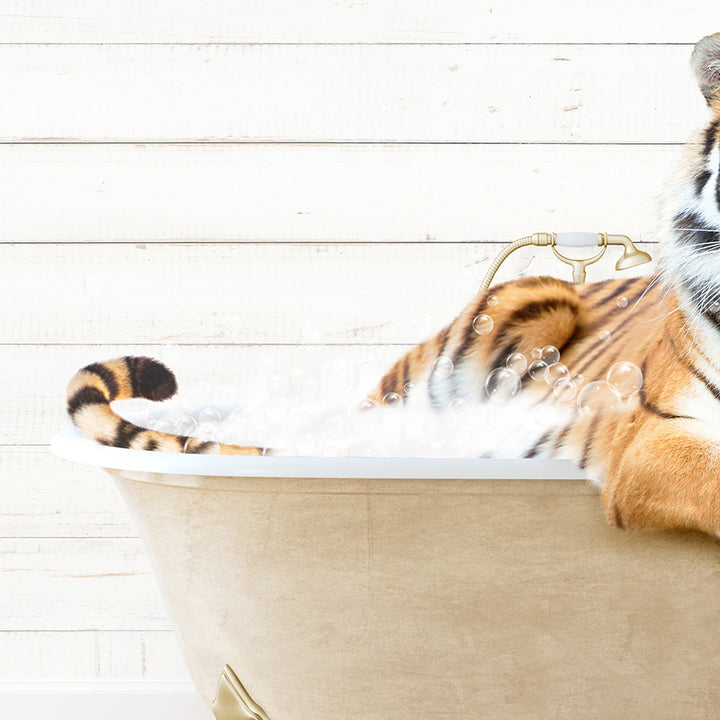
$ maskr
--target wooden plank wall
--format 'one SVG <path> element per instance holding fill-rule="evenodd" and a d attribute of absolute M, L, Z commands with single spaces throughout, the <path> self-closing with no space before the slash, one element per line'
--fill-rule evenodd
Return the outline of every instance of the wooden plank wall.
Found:
<path fill-rule="evenodd" d="M 708 32 L 715 4 L 656 1 L 650 13 L 640 3 L 508 0 L 339 0 L 208 0 L 201 4 L 171 0 L 20 0 L 0 3 L 0 393 L 0 678 L 183 678 L 184 672 L 145 555 L 119 496 L 101 471 L 54 459 L 48 441 L 64 424 L 63 389 L 73 371 L 91 360 L 138 352 L 160 355 L 177 369 L 183 390 L 211 403 L 225 382 L 241 390 L 288 367 L 352 362 L 374 373 L 407 346 L 438 330 L 470 297 L 500 244 L 538 230 L 599 230 L 628 233 L 653 251 L 658 196 L 684 141 L 706 112 L 687 64 L 693 42 Z M 504 276 L 547 272 L 568 274 L 545 254 L 524 252 L 502 269 Z M 590 276 L 610 272 L 611 260 Z"/>

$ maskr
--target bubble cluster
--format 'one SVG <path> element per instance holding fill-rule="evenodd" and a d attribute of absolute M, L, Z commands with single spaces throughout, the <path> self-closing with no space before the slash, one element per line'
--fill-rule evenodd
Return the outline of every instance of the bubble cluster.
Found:
<path fill-rule="evenodd" d="M 582 376 L 562 362 L 558 348 L 547 345 L 522 352 L 512 352 L 484 378 L 479 378 L 481 397 L 474 399 L 456 393 L 455 383 L 438 383 L 430 397 L 437 409 L 428 409 L 427 378 L 406 383 L 403 391 L 362 398 L 389 366 L 379 352 L 370 361 L 368 353 L 358 360 L 355 369 L 323 365 L 320 353 L 313 357 L 313 371 L 292 367 L 267 367 L 263 376 L 237 384 L 221 384 L 203 394 L 190 394 L 153 406 L 144 423 L 147 427 L 189 438 L 183 451 L 187 453 L 217 453 L 221 443 L 280 449 L 287 454 L 323 456 L 403 456 L 448 457 L 513 456 L 514 447 L 524 447 L 523 432 L 537 433 L 538 425 L 545 428 L 557 427 L 558 417 L 569 423 L 576 412 L 583 414 L 625 408 L 636 402 L 642 383 L 642 371 L 626 360 L 614 363 L 603 378 L 595 375 L 587 386 Z M 450 377 L 455 370 L 450 356 L 440 356 L 431 371 L 441 377 Z M 533 392 L 521 393 L 524 378 L 532 379 Z M 202 398 L 212 398 L 213 404 L 201 405 Z M 243 405 L 233 407 L 227 400 L 235 399 Z M 537 403 L 539 396 L 548 402 Z"/>

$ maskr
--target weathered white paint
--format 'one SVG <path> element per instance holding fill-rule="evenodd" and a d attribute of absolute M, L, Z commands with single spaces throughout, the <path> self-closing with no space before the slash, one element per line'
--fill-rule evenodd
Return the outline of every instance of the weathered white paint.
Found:
<path fill-rule="evenodd" d="M 0 453 L 0 539 L 17 538 L 70 537 L 137 538 L 137 532 L 125 506 L 113 483 L 95 468 L 61 462 L 44 447 L 16 446 L 2 446 Z"/>
<path fill-rule="evenodd" d="M 588 0 L 555 0 L 541 4 L 526 0 L 395 0 L 391 3 L 374 0 L 307 0 L 299 5 L 281 0 L 207 0 L 201 6 L 168 0 L 111 0 L 99 4 L 90 0 L 15 0 L 0 11 L 0 42 L 158 42 L 351 43 L 355 42 L 480 43 L 516 42 L 691 43 L 711 31 L 717 5 L 707 0 L 685 5 L 667 0 L 659 0 L 651 6 L 612 0 L 599 5 Z"/>
<path fill-rule="evenodd" d="M 335 362 L 359 363 L 369 383 L 406 347 L 452 318 L 483 272 L 477 262 L 490 248 L 458 241 L 503 242 L 537 230 L 604 230 L 652 241 L 656 197 L 679 151 L 656 143 L 681 143 L 704 112 L 686 64 L 693 41 L 714 30 L 715 4 L 633 6 L 626 3 L 528 2 L 317 0 L 296 4 L 275 0 L 208 0 L 199 12 L 191 3 L 129 0 L 16 0 L 0 7 L 0 139 L 37 144 L 0 146 L 0 334 L 5 344 L 0 349 L 0 551 L 0 679 L 188 678 L 162 611 L 134 528 L 105 473 L 50 457 L 46 443 L 66 421 L 63 392 L 71 373 L 92 360 L 132 353 L 160 355 L 175 369 L 189 404 L 217 403 L 219 387 L 230 384 L 242 395 L 277 373 Z M 0 715 L 10 717 L 194 718 L 191 696 L 132 699 L 127 684 L 115 695 L 91 695 L 103 687 L 32 688 L 0 684 Z M 268 144 L 143 146 L 125 140 L 269 140 Z M 514 257 L 504 274 L 550 270 L 543 255 L 526 267 L 528 254 Z M 393 141 L 394 146 L 335 144 L 342 141 Z M 47 144 L 47 138 L 77 141 L 72 147 Z M 85 145 L 97 139 L 119 141 L 118 146 Z M 225 343 L 264 343 L 261 347 L 219 345 Z M 300 139 L 328 145 L 283 144 Z M 585 42 L 632 44 L 585 47 Z M 42 44 L 91 43 L 81 47 Z"/>
<path fill-rule="evenodd" d="M 341 46 L 295 45 L 90 46 L 0 46 L 0 95 L 4 99 L 0 125 L 0 141 L 26 140 L 95 141 L 293 141 L 535 143 L 681 143 L 705 116 L 705 103 L 693 79 L 689 64 L 690 50 L 686 45 L 499 45 L 353 45 Z"/>
<path fill-rule="evenodd" d="M 141 677 L 158 682 L 164 679 L 185 682 L 189 679 L 187 668 L 179 655 L 177 641 L 171 630 L 148 631 L 138 630 L 127 631 L 113 630 L 66 630 L 59 631 L 0 631 L 0 695 L 8 689 L 9 681 L 19 682 L 31 678 L 41 678 L 58 682 L 72 681 L 121 680 Z"/>
<path fill-rule="evenodd" d="M 215 243 L 175 244 L 77 244 L 3 245 L 5 281 L 0 286 L 0 303 L 15 307 L 13 313 L 0 315 L 0 334 L 6 343 L 156 343 L 160 342 L 225 343 L 417 343 L 438 332 L 474 297 L 489 266 L 505 245 L 497 243 L 441 243 L 434 246 L 408 243 L 330 244 Z M 571 268 L 557 260 L 549 248 L 526 247 L 512 254 L 497 273 L 496 282 L 530 274 L 549 274 L 571 280 Z M 589 281 L 611 277 L 622 248 L 610 248 L 602 259 L 587 270 Z M 653 266 L 648 263 L 620 274 L 651 274 Z M 573 257 L 588 256 L 598 248 L 566 250 Z M 657 253 L 656 243 L 638 243 L 652 255 Z"/>
<path fill-rule="evenodd" d="M 0 580 L 3 590 L 0 596 L 0 615 L 2 619 L 2 631 L 135 630 L 165 630 L 170 628 L 165 609 L 140 542 L 138 538 L 17 538 L 0 540 Z"/>
<path fill-rule="evenodd" d="M 657 198 L 681 153 L 677 146 L 473 145 L 161 145 L 118 145 L 0 145 L 0 195 L 3 199 L 0 242 L 39 241 L 45 242 L 222 240 L 319 242 L 372 241 L 506 241 L 540 230 L 584 230 L 626 233 L 637 240 L 650 240 L 657 215 Z"/>
<path fill-rule="evenodd" d="M 178 682 L 166 681 L 162 682 L 144 681 L 89 682 L 67 681 L 61 683 L 35 680 L 23 682 L 0 682 L 0 716 L 11 718 L 52 718 L 56 720 L 82 720 L 101 717 L 105 720 L 154 720 L 160 717 L 170 717 L 174 720 L 211 720 L 213 715 L 196 692 L 190 681 Z"/>

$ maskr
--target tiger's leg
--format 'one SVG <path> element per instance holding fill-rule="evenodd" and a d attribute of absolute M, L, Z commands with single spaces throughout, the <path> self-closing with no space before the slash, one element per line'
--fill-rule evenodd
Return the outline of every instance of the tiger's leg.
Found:
<path fill-rule="evenodd" d="M 714 534 L 720 534 L 720 442 L 709 435 L 707 426 L 696 420 L 670 420 L 659 418 L 646 421 L 623 450 L 613 449 L 602 491 L 602 499 L 608 521 L 616 526 L 652 530 L 688 527 Z"/>
<path fill-rule="evenodd" d="M 412 349 L 392 366 L 368 397 L 379 405 L 389 397 L 406 397 L 409 386 L 421 388 L 427 393 L 433 406 L 442 407 L 455 397 L 475 402 L 481 398 L 485 378 L 492 369 L 504 366 L 510 353 L 521 352 L 529 359 L 533 348 L 551 345 L 561 349 L 580 325 L 581 303 L 574 286 L 551 277 L 529 277 L 495 286 L 479 293 L 454 321 L 434 337 Z M 479 316 L 485 320 L 485 327 L 479 329 L 475 321 Z M 435 364 L 441 357 L 445 363 L 439 367 Z"/>

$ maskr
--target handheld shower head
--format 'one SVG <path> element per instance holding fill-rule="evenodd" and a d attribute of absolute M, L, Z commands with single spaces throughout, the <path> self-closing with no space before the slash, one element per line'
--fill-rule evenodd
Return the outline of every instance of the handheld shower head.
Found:
<path fill-rule="evenodd" d="M 602 233 L 576 232 L 554 233 L 540 232 L 517 240 L 508 245 L 498 256 L 488 270 L 481 285 L 481 289 L 487 289 L 490 285 L 494 276 L 501 264 L 507 257 L 511 253 L 520 247 L 529 245 L 544 246 L 550 245 L 554 253 L 559 259 L 573 267 L 573 282 L 580 283 L 585 282 L 585 267 L 590 264 L 600 259 L 609 245 L 623 245 L 623 255 L 616 263 L 615 270 L 624 270 L 651 261 L 652 257 L 647 253 L 637 248 L 628 236 Z M 584 259 L 568 258 L 557 251 L 557 246 L 577 247 L 600 245 L 603 249 L 590 258 Z"/>
<path fill-rule="evenodd" d="M 615 270 L 622 270 L 634 267 L 643 264 L 652 260 L 651 256 L 647 253 L 638 249 L 628 237 L 623 235 L 605 235 L 608 244 L 615 244 L 623 246 L 623 255 L 617 262 L 615 266 Z"/>

